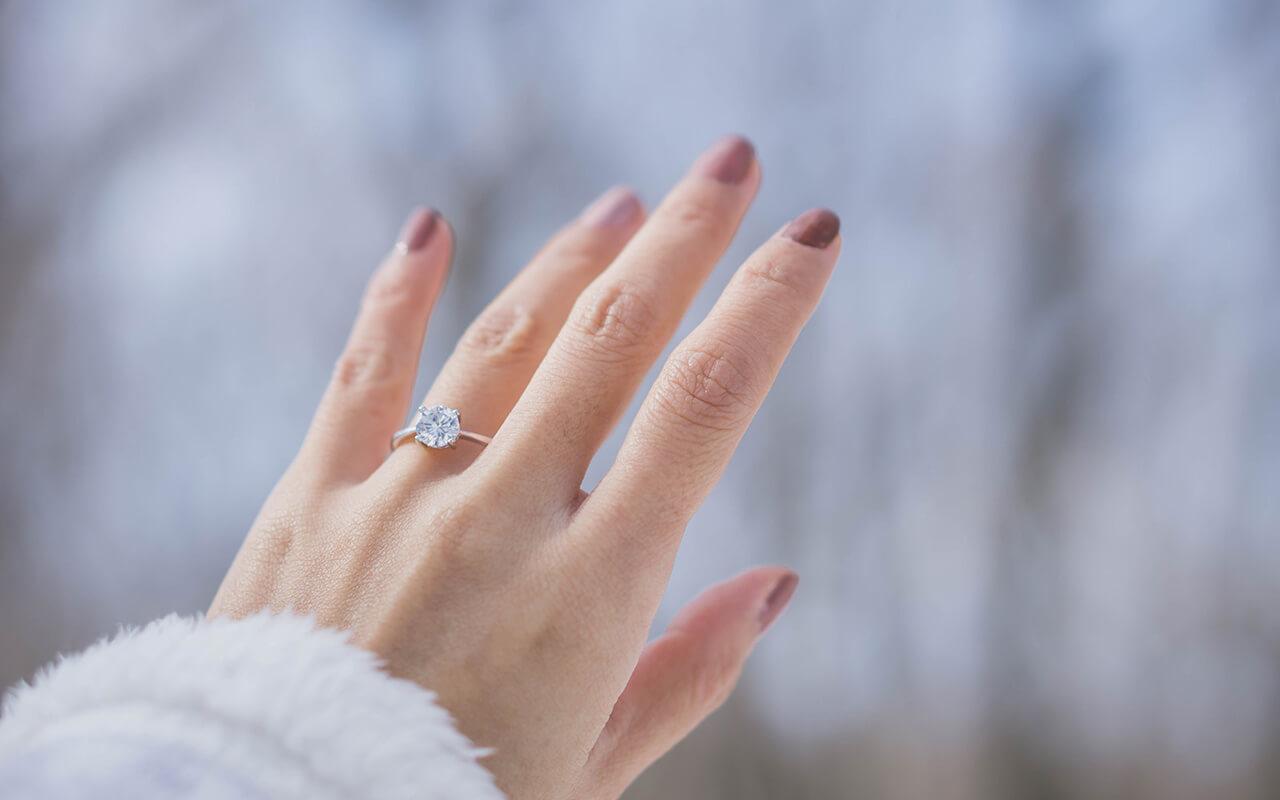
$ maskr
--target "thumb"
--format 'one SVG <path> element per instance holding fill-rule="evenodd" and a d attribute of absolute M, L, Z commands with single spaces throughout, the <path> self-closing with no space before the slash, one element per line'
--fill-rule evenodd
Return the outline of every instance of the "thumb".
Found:
<path fill-rule="evenodd" d="M 662 636 L 647 644 L 586 765 L 588 797 L 616 797 L 648 766 L 678 742 L 727 699 L 755 642 L 786 606 L 799 582 L 797 574 L 782 567 L 759 567 L 705 590 L 679 613 Z"/>

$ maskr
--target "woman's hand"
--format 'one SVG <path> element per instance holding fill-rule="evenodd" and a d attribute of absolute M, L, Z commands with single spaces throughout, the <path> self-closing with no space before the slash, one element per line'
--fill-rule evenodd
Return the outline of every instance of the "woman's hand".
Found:
<path fill-rule="evenodd" d="M 264 608 L 314 613 L 322 624 L 350 630 L 355 642 L 381 655 L 392 673 L 433 689 L 473 742 L 496 750 L 486 763 L 511 798 L 612 798 L 725 699 L 754 641 L 783 608 L 796 584 L 796 575 L 778 566 L 754 569 L 705 592 L 681 612 L 664 635 L 645 646 L 685 526 L 721 474 L 793 342 L 818 301 L 839 253 L 838 220 L 829 211 L 811 210 L 787 226 L 747 259 L 706 319 L 675 349 L 648 395 L 613 465 L 590 495 L 580 489 L 588 463 L 619 419 L 709 272 L 730 242 L 761 181 L 751 144 L 731 136 L 703 155 L 649 219 L 630 191 L 613 189 L 552 239 L 471 326 L 428 394 L 427 401 L 458 408 L 467 429 L 495 435 L 487 448 L 463 441 L 453 450 L 433 450 L 411 441 L 386 458 L 388 441 L 409 406 L 428 316 L 445 280 L 454 242 L 449 228 L 435 212 L 417 211 L 407 223 L 400 243 L 372 277 L 352 334 L 300 452 L 261 512 L 212 605 L 210 615 L 244 616 Z"/>

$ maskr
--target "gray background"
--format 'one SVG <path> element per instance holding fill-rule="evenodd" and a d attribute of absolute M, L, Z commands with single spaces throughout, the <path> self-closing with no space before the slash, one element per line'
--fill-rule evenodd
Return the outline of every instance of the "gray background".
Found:
<path fill-rule="evenodd" d="M 658 624 L 703 586 L 757 562 L 787 563 L 804 577 L 792 608 L 757 650 L 735 698 L 636 785 L 628 797 L 1266 797 L 1280 789 L 1280 8 L 1263 0 L 680 2 L 183 4 L 177 2 L 0 3 L 0 683 L 128 622 L 204 608 L 263 497 L 295 450 L 370 271 L 414 203 L 442 207 L 460 234 L 458 260 L 422 362 L 434 374 L 466 323 L 552 231 L 610 183 L 629 182 L 651 203 L 719 133 L 740 130 L 755 139 L 766 173 L 760 198 L 689 320 L 700 317 L 736 262 L 787 219 L 811 205 L 830 205 L 844 217 L 845 252 L 827 295 L 723 482 L 689 529 Z"/>

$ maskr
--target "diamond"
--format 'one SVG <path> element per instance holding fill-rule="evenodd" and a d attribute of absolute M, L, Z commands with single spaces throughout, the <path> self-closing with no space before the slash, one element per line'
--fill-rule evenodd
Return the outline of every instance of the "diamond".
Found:
<path fill-rule="evenodd" d="M 452 447 L 458 438 L 460 431 L 459 411 L 442 405 L 436 405 L 429 407 L 420 407 L 418 411 L 420 416 L 415 426 L 416 440 L 429 447 L 438 449 Z"/>

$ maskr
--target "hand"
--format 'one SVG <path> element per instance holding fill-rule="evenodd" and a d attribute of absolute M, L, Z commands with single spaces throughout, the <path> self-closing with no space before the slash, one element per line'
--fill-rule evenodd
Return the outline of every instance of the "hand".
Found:
<path fill-rule="evenodd" d="M 470 327 L 426 397 L 461 411 L 464 428 L 494 436 L 488 448 L 462 441 L 454 449 L 433 450 L 411 441 L 387 457 L 387 444 L 410 404 L 422 339 L 452 256 L 453 234 L 436 212 L 418 211 L 407 223 L 400 244 L 373 275 L 352 333 L 300 452 L 268 500 L 213 602 L 210 615 L 243 616 L 265 608 L 315 613 L 321 624 L 350 630 L 354 641 L 384 657 L 389 672 L 433 689 L 472 741 L 497 751 L 485 763 L 511 798 L 614 797 L 726 698 L 755 639 L 782 609 L 796 585 L 796 574 L 779 567 L 756 568 L 705 592 L 680 613 L 665 634 L 645 646 L 685 526 L 719 477 L 826 284 L 839 252 L 838 219 L 826 210 L 808 211 L 768 241 L 743 264 L 708 316 L 675 350 L 651 389 L 611 468 L 590 495 L 580 489 L 588 463 L 617 422 L 714 264 L 728 246 L 760 183 L 760 170 L 749 142 L 730 136 L 702 156 L 649 219 L 629 190 L 613 189 L 554 237 Z"/>

